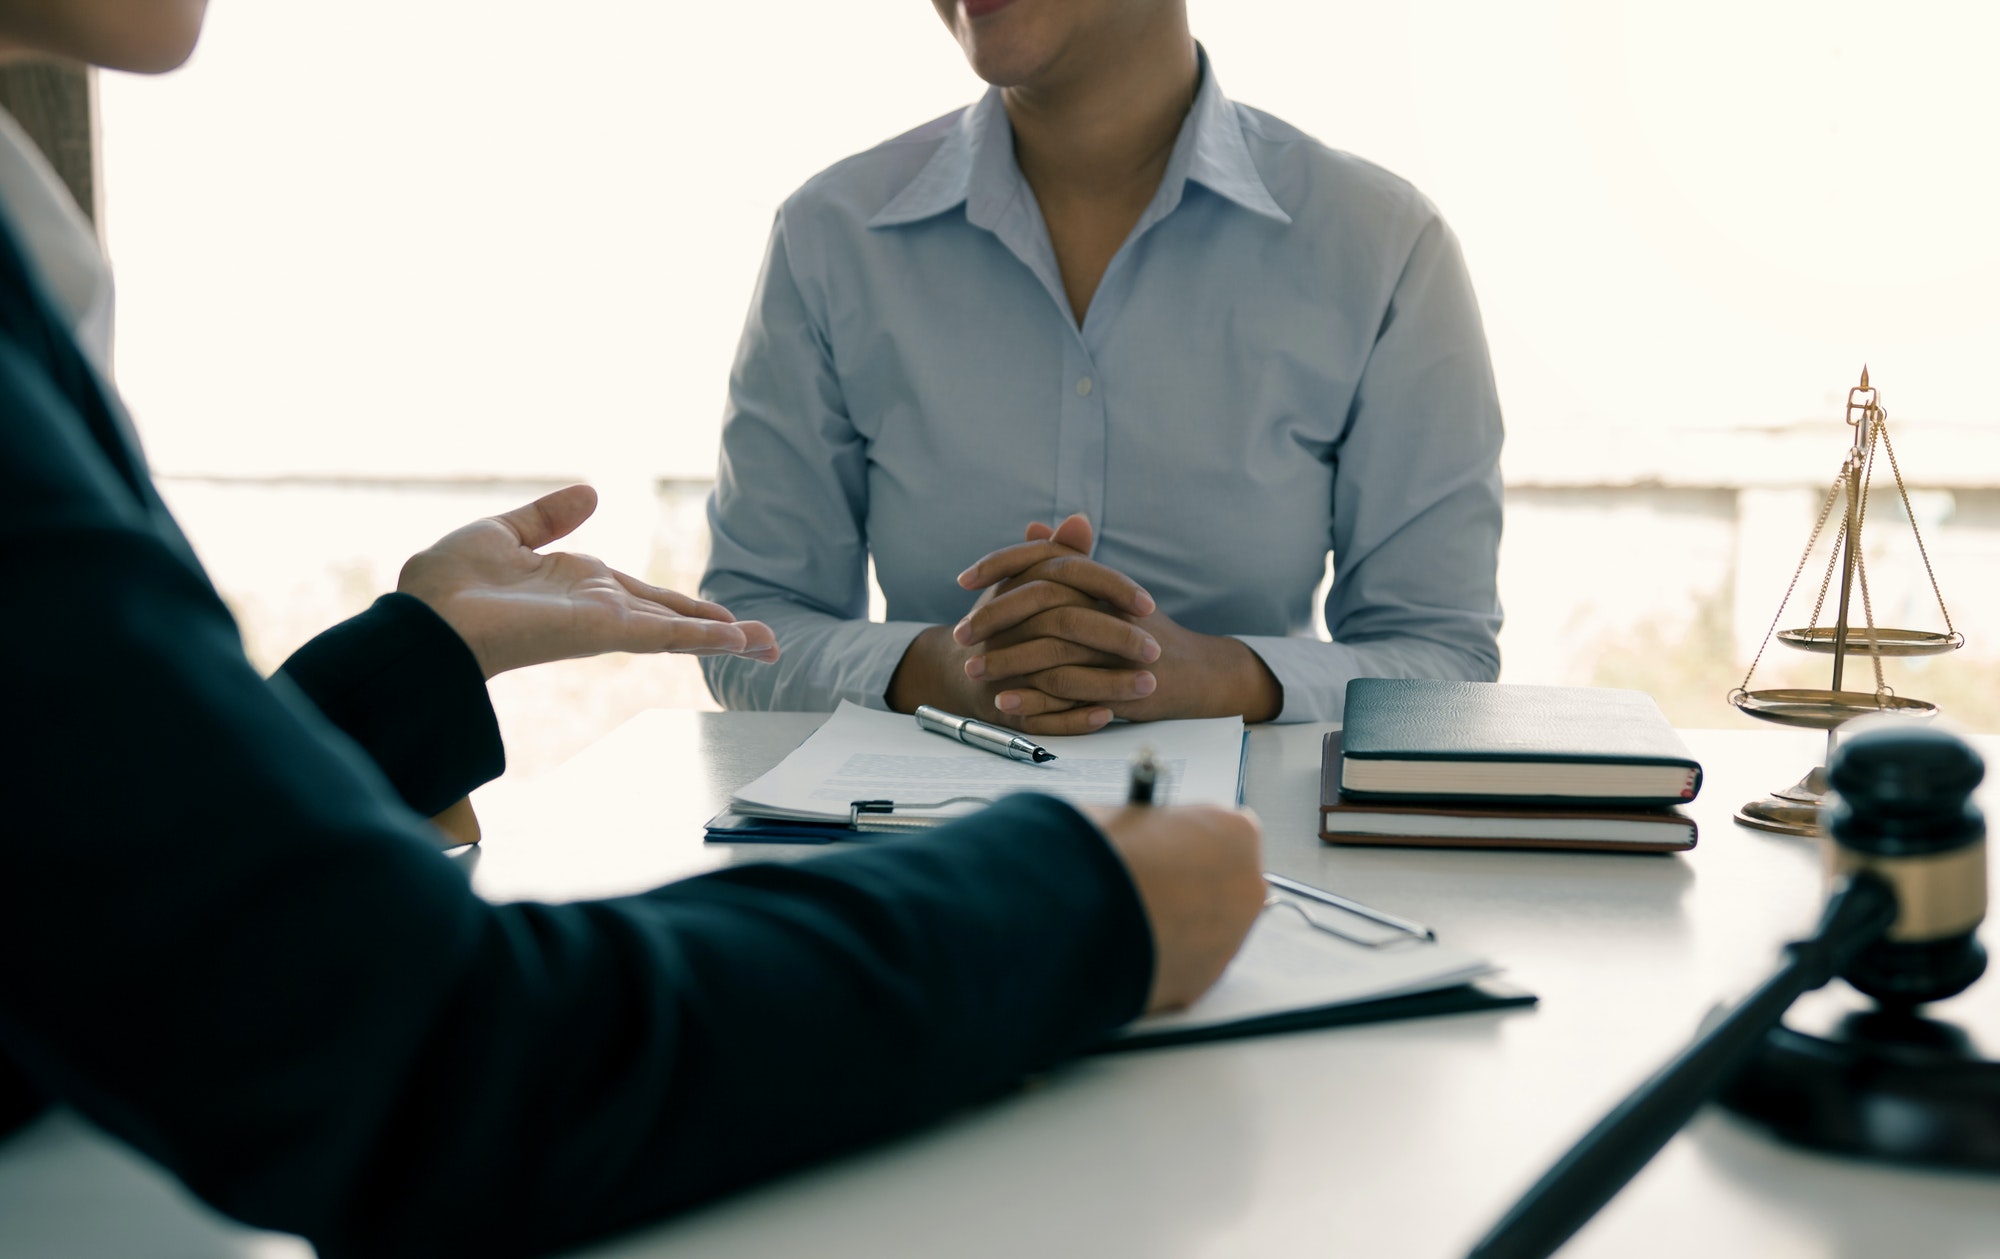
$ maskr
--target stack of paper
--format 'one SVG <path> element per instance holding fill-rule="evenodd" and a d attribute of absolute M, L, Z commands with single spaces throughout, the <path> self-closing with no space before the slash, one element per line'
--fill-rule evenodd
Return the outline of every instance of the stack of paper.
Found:
<path fill-rule="evenodd" d="M 890 802 L 891 807 L 860 814 L 861 829 L 934 825 L 974 811 L 1009 794 L 1032 791 L 1054 795 L 1076 805 L 1115 805 L 1125 801 L 1132 761 L 1142 749 L 1150 749 L 1163 769 L 1155 804 L 1240 803 L 1245 730 L 1239 717 L 1119 725 L 1084 736 L 1037 738 L 1057 759 L 1040 765 L 1016 761 L 919 728 L 913 717 L 846 704 L 776 767 L 735 794 L 731 809 L 744 817 L 847 827 L 858 802 Z"/>

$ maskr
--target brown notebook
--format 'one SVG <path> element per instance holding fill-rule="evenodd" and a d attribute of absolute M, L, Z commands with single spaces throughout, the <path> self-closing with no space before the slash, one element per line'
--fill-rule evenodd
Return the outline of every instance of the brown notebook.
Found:
<path fill-rule="evenodd" d="M 1650 853 L 1684 851 L 1695 847 L 1698 829 L 1693 818 L 1679 808 L 1607 809 L 1592 807 L 1467 805 L 1441 800 L 1435 803 L 1390 803 L 1341 797 L 1339 790 L 1342 762 L 1341 733 L 1333 730 L 1323 738 L 1320 837 L 1327 842 L 1358 845 L 1573 850 Z"/>

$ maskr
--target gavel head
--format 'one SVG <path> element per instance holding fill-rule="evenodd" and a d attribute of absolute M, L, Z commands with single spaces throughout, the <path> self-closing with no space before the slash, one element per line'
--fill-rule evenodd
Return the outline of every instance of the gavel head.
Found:
<path fill-rule="evenodd" d="M 1836 794 L 1827 813 L 1829 874 L 1842 878 L 1866 869 L 1884 879 L 1895 890 L 1899 914 L 1883 936 L 1863 950 L 1841 974 L 1851 985 L 1886 1005 L 1904 1007 L 1945 999 L 1964 990 L 1984 972 L 1987 953 L 1974 935 L 1986 909 L 1987 864 L 1984 819 L 1969 797 L 1983 777 L 1983 761 L 1962 739 L 1935 727 L 1893 718 L 1856 723 L 1828 765 L 1828 783 Z"/>

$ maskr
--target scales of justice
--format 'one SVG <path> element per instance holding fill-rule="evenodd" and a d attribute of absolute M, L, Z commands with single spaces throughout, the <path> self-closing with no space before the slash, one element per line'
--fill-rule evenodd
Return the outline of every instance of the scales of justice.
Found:
<path fill-rule="evenodd" d="M 1958 1000 L 1986 971 L 1989 956 L 1977 933 L 1987 909 L 1986 819 L 1970 798 L 1987 769 L 1972 747 L 1943 731 L 1893 721 L 1867 723 L 1836 748 L 1836 726 L 1871 713 L 1933 716 L 1935 704 L 1895 695 L 1883 680 L 1883 657 L 1933 655 L 1962 646 L 1943 602 L 1888 435 L 1885 413 L 1864 369 L 1846 407 L 1854 439 L 1749 671 L 1728 699 L 1752 718 L 1828 731 L 1827 760 L 1797 783 L 1738 810 L 1737 821 L 1792 835 L 1820 836 L 1820 805 L 1831 781 L 1840 792 L 1824 832 L 1830 888 L 1813 934 L 1786 944 L 1778 967 L 1744 998 L 1712 1012 L 1695 1038 L 1579 1139 L 1477 1244 L 1468 1259 L 1549 1259 L 1712 1098 L 1788 1142 L 1809 1148 L 1898 1162 L 2000 1172 L 2000 1045 L 1991 1032 L 1994 989 Z M 1945 623 L 1942 633 L 1876 626 L 1862 539 L 1877 451 L 1886 456 Z M 1750 690 L 1751 679 L 1774 634 L 1790 647 L 1833 656 L 1830 688 Z M 1777 631 L 1816 545 L 1844 496 L 1844 510 L 1808 628 Z M 1868 652 L 1874 691 L 1842 689 L 1854 650 Z M 1836 571 L 1840 577 L 1834 622 L 1820 625 Z M 1914 1236 L 1892 1253 L 1929 1253 Z M 1857 591 L 1862 624 L 1851 621 Z"/>
<path fill-rule="evenodd" d="M 1735 820 L 1759 829 L 1800 836 L 1820 835 L 1819 811 L 1826 789 L 1825 761 L 1836 748 L 1836 727 L 1865 714 L 1888 713 L 1920 718 L 1936 715 L 1936 704 L 1895 694 L 1883 679 L 1883 658 L 1937 655 L 1961 647 L 1965 639 L 1954 629 L 1926 551 L 1888 433 L 1886 412 L 1864 366 L 1858 386 L 1849 391 L 1845 422 L 1854 430 L 1851 449 L 1828 491 L 1784 597 L 1741 684 L 1727 696 L 1735 707 L 1754 718 L 1779 724 L 1827 730 L 1827 756 L 1796 783 L 1739 808 Z M 1877 451 L 1885 454 L 1944 623 L 1943 632 L 1877 627 L 1874 617 L 1862 540 Z M 1831 680 L 1828 689 L 1750 689 L 1751 679 L 1774 634 L 1787 647 L 1832 656 Z M 1807 628 L 1777 629 L 1837 503 L 1845 508 Z M 1844 676 L 1856 646 L 1866 652 L 1873 670 L 1874 691 L 1843 689 Z M 1833 624 L 1819 623 L 1837 572 L 1840 579 Z M 1853 626 L 1854 594 L 1858 593 L 1863 625 Z"/>

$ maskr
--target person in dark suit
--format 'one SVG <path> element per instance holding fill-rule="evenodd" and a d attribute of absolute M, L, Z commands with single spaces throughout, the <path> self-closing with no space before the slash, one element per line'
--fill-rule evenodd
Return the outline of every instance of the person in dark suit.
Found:
<path fill-rule="evenodd" d="M 591 493 L 577 487 L 450 535 L 406 565 L 398 592 L 316 639 L 267 681 L 248 665 L 231 619 L 154 488 L 123 411 L 77 338 L 81 289 L 65 281 L 30 155 L 11 126 L 0 143 L 0 500 L 9 506 L 8 602 L 0 624 L 0 712 L 7 717 L 5 823 L 0 829 L 0 1113 L 16 1124 L 50 1102 L 66 1104 L 160 1163 L 211 1204 L 248 1223 L 304 1234 L 325 1255 L 535 1254 L 617 1230 L 945 1114 L 1091 1045 L 1141 1011 L 1190 1001 L 1218 976 L 1262 904 L 1255 819 L 1227 810 L 1126 809 L 1092 820 L 1051 799 L 1022 796 L 929 836 L 789 864 L 741 866 L 633 896 L 585 903 L 490 905 L 474 895 L 424 819 L 501 770 L 487 677 L 543 660 L 617 649 L 719 651 L 770 659 L 776 649 L 764 628 L 578 558 L 538 552 L 589 514 Z M 200 30 L 202 0 L 0 0 L 0 44 L 145 71 L 178 65 Z"/>

